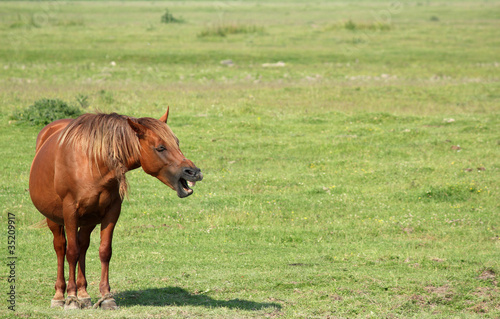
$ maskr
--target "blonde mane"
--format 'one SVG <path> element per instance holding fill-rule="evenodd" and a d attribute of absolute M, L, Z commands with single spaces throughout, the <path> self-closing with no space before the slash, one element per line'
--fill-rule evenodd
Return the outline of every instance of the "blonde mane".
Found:
<path fill-rule="evenodd" d="M 98 113 L 96 114 L 84 114 L 74 120 L 64 129 L 59 138 L 59 146 L 66 145 L 70 145 L 87 155 L 91 166 L 100 163 L 104 163 L 110 171 L 114 171 L 119 185 L 119 191 L 122 198 L 127 194 L 127 184 L 125 176 L 127 164 L 131 162 L 139 162 L 141 153 L 139 140 L 134 131 L 127 122 L 127 118 L 137 123 L 144 125 L 165 141 L 172 141 L 173 134 L 166 124 L 158 120 L 151 118 L 133 118 L 113 113 L 110 114 Z"/>

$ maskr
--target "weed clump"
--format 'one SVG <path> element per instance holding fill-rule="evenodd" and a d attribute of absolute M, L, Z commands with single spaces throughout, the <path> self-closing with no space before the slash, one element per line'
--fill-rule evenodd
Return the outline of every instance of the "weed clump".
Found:
<path fill-rule="evenodd" d="M 353 22 L 352 20 L 347 20 L 349 21 L 344 22 L 343 26 L 345 29 L 353 31 L 358 30 L 382 31 L 387 31 L 391 29 L 392 28 L 391 24 L 387 23 L 378 22 L 360 23 Z"/>
<path fill-rule="evenodd" d="M 167 23 L 165 24 L 174 23 L 183 23 L 184 21 L 183 19 L 179 19 L 174 17 L 172 13 L 167 9 L 166 8 L 166 12 L 162 15 L 161 20 L 162 23 Z"/>
<path fill-rule="evenodd" d="M 79 93 L 76 97 L 76 100 L 80 106 L 80 107 L 85 109 L 86 108 L 89 106 L 88 95 L 80 94 Z"/>
<path fill-rule="evenodd" d="M 473 194 L 480 194 L 483 189 L 477 189 L 475 185 L 469 185 L 471 186 L 457 184 L 459 185 L 449 185 L 445 187 L 431 187 L 427 190 L 419 195 L 419 198 L 437 201 L 440 202 L 456 202 L 469 200 Z"/>
<path fill-rule="evenodd" d="M 359 27 L 351 20 L 349 20 L 344 23 L 344 28 L 348 30 L 355 30 Z"/>
<path fill-rule="evenodd" d="M 46 125 L 56 120 L 64 118 L 74 118 L 82 114 L 82 111 L 78 107 L 70 105 L 63 101 L 58 99 L 39 99 L 32 105 L 22 110 L 16 109 L 11 116 L 11 119 L 22 123 L 26 123 L 33 126 Z"/>
<path fill-rule="evenodd" d="M 41 24 L 35 19 L 33 15 L 31 16 L 27 16 L 19 14 L 17 16 L 17 20 L 12 23 L 9 27 L 12 29 L 21 28 L 30 29 L 34 27 L 37 28 L 41 27 Z"/>
<path fill-rule="evenodd" d="M 100 90 L 99 92 L 99 96 L 103 103 L 109 104 L 113 103 L 115 99 L 112 92 L 104 90 Z"/>
<path fill-rule="evenodd" d="M 198 37 L 224 37 L 231 34 L 235 34 L 258 33 L 263 33 L 264 31 L 263 27 L 252 25 L 225 24 L 220 25 L 215 25 L 207 27 L 198 34 Z"/>
<path fill-rule="evenodd" d="M 394 27 L 390 23 L 378 22 L 355 22 L 350 19 L 345 21 L 326 27 L 326 30 L 330 30 L 343 29 L 351 31 L 358 31 L 362 30 L 375 31 L 387 31 L 392 29 Z"/>

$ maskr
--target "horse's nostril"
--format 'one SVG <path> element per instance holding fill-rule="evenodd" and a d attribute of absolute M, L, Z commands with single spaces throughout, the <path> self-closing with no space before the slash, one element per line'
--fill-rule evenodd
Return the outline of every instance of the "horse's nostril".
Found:
<path fill-rule="evenodd" d="M 201 181 L 203 178 L 203 176 L 200 169 L 196 167 L 186 167 L 182 169 L 182 173 L 184 177 L 184 178 L 188 179 L 192 181 Z"/>
<path fill-rule="evenodd" d="M 194 170 L 189 168 L 185 168 L 184 170 L 184 174 L 188 175 L 189 176 L 195 176 L 197 172 Z"/>

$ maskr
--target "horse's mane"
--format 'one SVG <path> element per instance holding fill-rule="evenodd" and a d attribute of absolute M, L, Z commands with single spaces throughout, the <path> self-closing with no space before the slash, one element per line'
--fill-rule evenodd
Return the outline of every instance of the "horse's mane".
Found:
<path fill-rule="evenodd" d="M 99 113 L 95 114 L 83 114 L 68 124 L 59 137 L 59 145 L 70 145 L 76 148 L 88 157 L 90 164 L 104 163 L 110 171 L 115 171 L 120 187 L 120 194 L 123 198 L 127 192 L 127 185 L 125 177 L 127 170 L 126 165 L 131 162 L 138 162 L 140 159 L 140 144 L 135 132 L 127 122 L 127 118 L 135 122 L 143 125 L 155 132 L 163 140 L 168 141 L 172 139 L 171 132 L 163 122 L 152 118 L 134 118 L 121 115 L 114 113 L 108 114 Z"/>

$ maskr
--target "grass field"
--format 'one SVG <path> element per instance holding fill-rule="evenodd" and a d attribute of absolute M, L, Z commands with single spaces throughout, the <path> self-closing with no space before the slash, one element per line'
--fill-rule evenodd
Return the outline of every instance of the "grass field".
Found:
<path fill-rule="evenodd" d="M 45 318 L 500 318 L 500 201 L 500 3 L 496 1 L 281 1 L 265 1 L 140 1 L 134 2 L 68 1 L 0 2 L 0 194 L 2 235 L 0 285 L 0 317 Z M 11 120 L 11 114 L 45 98 L 58 98 L 74 105 L 89 105 L 86 111 L 102 110 L 136 116 L 160 117 L 170 105 L 169 124 L 179 138 L 184 154 L 202 169 L 205 177 L 190 198 L 178 199 L 175 193 L 140 170 L 128 173 L 130 192 L 115 232 L 109 280 L 120 309 L 113 312 L 90 310 L 71 312 L 49 308 L 56 276 L 56 260 L 50 230 L 29 228 L 42 219 L 31 203 L 27 190 L 30 167 L 38 128 Z M 8 278 L 7 213 L 16 214 L 16 312 L 7 309 Z M 94 232 L 87 257 L 89 292 L 96 302 L 100 275 L 98 231 Z M 167 9 L 179 23 L 160 22 Z"/>

